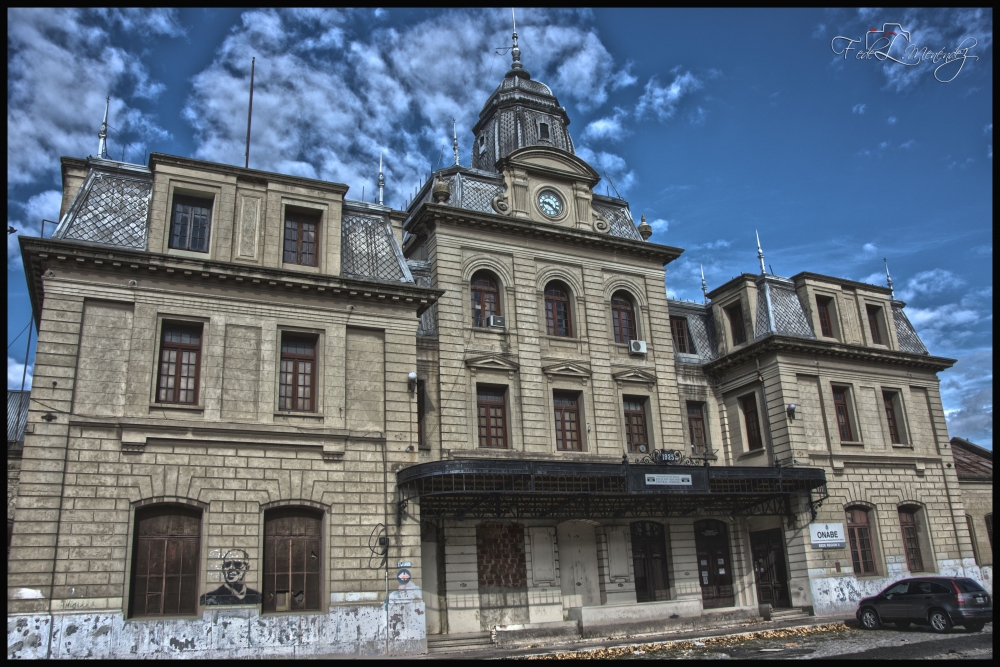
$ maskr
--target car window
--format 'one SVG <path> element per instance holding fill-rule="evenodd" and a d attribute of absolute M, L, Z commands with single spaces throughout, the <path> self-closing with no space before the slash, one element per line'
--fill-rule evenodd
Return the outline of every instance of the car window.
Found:
<path fill-rule="evenodd" d="M 901 582 L 885 590 L 885 595 L 903 595 L 907 594 L 908 589 L 910 585 L 909 582 Z"/>
<path fill-rule="evenodd" d="M 956 579 L 955 583 L 963 593 L 974 593 L 985 592 L 982 586 L 972 579 L 962 578 L 964 579 Z"/>
<path fill-rule="evenodd" d="M 943 594 L 950 594 L 954 592 L 942 584 L 935 583 L 930 584 L 932 594 L 938 595 Z"/>
<path fill-rule="evenodd" d="M 914 584 L 914 594 L 932 594 L 932 584 L 929 582 L 918 582 Z"/>

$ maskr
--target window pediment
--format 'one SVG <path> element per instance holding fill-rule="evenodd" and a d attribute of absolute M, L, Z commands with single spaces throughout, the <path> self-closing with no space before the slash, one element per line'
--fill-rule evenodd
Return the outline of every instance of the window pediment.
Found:
<path fill-rule="evenodd" d="M 612 377 L 619 385 L 624 382 L 632 382 L 646 384 L 651 387 L 656 384 L 657 379 L 655 374 L 647 370 L 639 368 L 623 368 L 612 373 Z"/>
<path fill-rule="evenodd" d="M 511 372 L 519 370 L 519 364 L 499 354 L 489 354 L 467 358 L 465 361 L 466 366 L 474 370 L 493 370 Z"/>
<path fill-rule="evenodd" d="M 551 364 L 542 368 L 543 373 L 547 376 L 552 377 L 559 376 L 586 380 L 590 378 L 592 374 L 591 368 L 583 364 L 572 362 L 558 362 L 560 363 Z"/>

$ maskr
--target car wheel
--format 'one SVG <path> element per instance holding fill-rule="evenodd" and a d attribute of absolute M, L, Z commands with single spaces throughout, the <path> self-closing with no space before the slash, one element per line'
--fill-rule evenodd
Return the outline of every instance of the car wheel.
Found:
<path fill-rule="evenodd" d="M 933 631 L 940 633 L 945 633 L 950 631 L 952 627 L 952 623 L 948 615 L 943 610 L 935 609 L 930 612 L 928 620 Z"/>
<path fill-rule="evenodd" d="M 898 621 L 894 623 L 898 628 L 903 629 L 909 628 L 911 626 L 911 622 L 909 621 Z"/>
<path fill-rule="evenodd" d="M 971 632 L 978 632 L 982 631 L 985 625 L 984 623 L 965 623 L 964 625 L 965 629 Z"/>
<path fill-rule="evenodd" d="M 881 624 L 878 615 L 874 609 L 870 608 L 864 608 L 860 615 L 860 621 L 862 626 L 867 630 L 878 630 Z"/>

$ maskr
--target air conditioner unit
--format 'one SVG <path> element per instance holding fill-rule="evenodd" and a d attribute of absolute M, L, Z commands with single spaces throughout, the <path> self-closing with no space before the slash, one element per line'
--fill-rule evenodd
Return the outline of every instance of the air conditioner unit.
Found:
<path fill-rule="evenodd" d="M 632 340 L 629 344 L 629 353 L 636 355 L 644 355 L 647 353 L 646 346 L 646 342 L 638 340 Z"/>
<path fill-rule="evenodd" d="M 488 327 L 504 329 L 505 327 L 505 317 L 494 315 L 490 315 L 487 320 Z"/>

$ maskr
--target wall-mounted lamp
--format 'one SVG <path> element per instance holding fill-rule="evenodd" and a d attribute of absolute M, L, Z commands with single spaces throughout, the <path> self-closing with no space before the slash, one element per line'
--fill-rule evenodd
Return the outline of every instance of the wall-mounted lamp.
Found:
<path fill-rule="evenodd" d="M 417 386 L 417 373 L 411 371 L 408 375 L 408 390 L 412 395 L 415 391 Z"/>
<path fill-rule="evenodd" d="M 787 412 L 789 419 L 794 420 L 795 416 L 795 412 L 797 407 L 795 403 L 790 403 L 787 407 Z"/>

